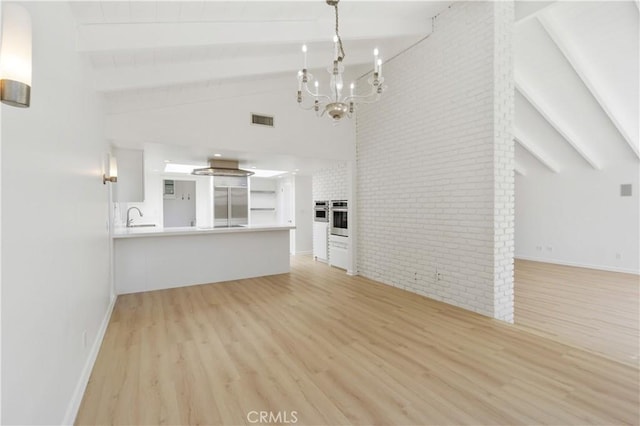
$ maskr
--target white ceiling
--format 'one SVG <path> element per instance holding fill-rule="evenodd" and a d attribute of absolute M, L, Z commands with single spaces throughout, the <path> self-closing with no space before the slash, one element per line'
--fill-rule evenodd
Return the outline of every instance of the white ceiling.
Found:
<path fill-rule="evenodd" d="M 581 168 L 600 170 L 614 168 L 623 162 L 639 162 L 639 118 L 639 5 L 633 1 L 600 1 L 596 2 L 550 2 L 542 3 L 518 2 L 516 10 L 533 10 L 532 14 L 517 14 L 515 37 L 516 117 L 516 138 L 521 140 L 515 157 L 523 167 L 544 169 L 552 173 Z"/>
<path fill-rule="evenodd" d="M 333 9 L 322 0 L 308 1 L 106 1 L 70 2 L 71 8 L 78 24 L 78 51 L 90 59 L 94 71 L 96 88 L 107 95 L 107 112 L 122 115 L 151 108 L 168 108 L 188 102 L 207 102 L 268 90 L 260 82 L 266 82 L 271 93 L 290 90 L 289 78 L 302 66 L 301 43 L 309 45 L 309 68 L 315 72 L 328 65 L 334 24 Z M 515 131 L 517 139 L 516 161 L 522 171 L 538 169 L 554 173 L 579 168 L 601 169 L 640 159 L 638 119 L 639 7 L 637 1 L 554 2 L 550 1 L 516 1 L 515 47 L 516 107 Z M 423 1 L 369 1 L 343 0 L 340 4 L 340 29 L 345 43 L 347 74 L 350 81 L 371 69 L 372 47 L 379 47 L 384 60 L 388 60 L 431 32 L 431 19 L 452 3 Z M 227 153 L 262 168 L 294 167 L 301 164 L 313 170 L 331 159 L 243 149 Z M 202 157 L 216 148 L 205 149 L 206 143 L 194 141 L 189 153 L 189 141 L 182 141 L 183 159 Z M 158 140 L 136 140 L 137 144 L 154 143 Z M 177 158 L 181 156 L 166 148 Z"/>
<path fill-rule="evenodd" d="M 334 27 L 334 11 L 323 0 L 309 1 L 105 1 L 71 2 L 72 11 L 78 24 L 78 51 L 90 58 L 95 71 L 97 89 L 104 92 L 130 90 L 250 76 L 261 76 L 298 71 L 302 64 L 301 44 L 309 44 L 309 69 L 325 67 L 329 58 Z M 390 58 L 431 32 L 431 18 L 452 2 L 381 1 L 342 1 L 339 6 L 340 30 L 347 54 L 344 64 L 354 67 L 372 62 L 372 47 L 379 47 L 384 59 Z"/>

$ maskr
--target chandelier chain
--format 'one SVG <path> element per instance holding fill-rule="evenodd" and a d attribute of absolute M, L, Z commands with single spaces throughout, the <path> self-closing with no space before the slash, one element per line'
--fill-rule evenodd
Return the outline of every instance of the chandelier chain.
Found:
<path fill-rule="evenodd" d="M 335 15 L 335 32 L 338 39 L 338 43 L 340 52 L 340 54 L 338 58 L 338 61 L 342 61 L 346 56 L 345 51 L 344 53 L 343 45 L 340 34 L 339 33 L 339 21 L 338 6 L 337 1 L 335 5 L 334 3 Z"/>

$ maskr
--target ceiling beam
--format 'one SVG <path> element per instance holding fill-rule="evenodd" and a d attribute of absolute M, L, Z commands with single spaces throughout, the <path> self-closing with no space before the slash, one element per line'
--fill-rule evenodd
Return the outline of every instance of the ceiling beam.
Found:
<path fill-rule="evenodd" d="M 522 176 L 526 176 L 527 172 L 526 168 L 524 168 L 524 166 L 516 160 L 514 163 L 514 171 L 518 174 Z"/>
<path fill-rule="evenodd" d="M 98 69 L 94 70 L 95 89 L 100 92 L 118 91 L 186 84 L 191 83 L 284 73 L 290 73 L 292 80 L 292 94 L 296 87 L 296 74 L 301 66 L 300 54 L 295 53 L 287 55 L 261 57 L 251 56 L 232 58 L 194 63 L 184 62 L 144 66 L 130 66 Z M 320 91 L 327 90 L 321 86 L 329 80 L 325 69 L 327 64 L 323 57 L 309 58 L 308 64 L 309 70 L 320 77 Z M 356 66 L 371 64 L 371 55 L 368 49 L 361 49 L 350 52 L 348 70 Z"/>
<path fill-rule="evenodd" d="M 514 141 L 518 143 L 534 157 L 543 165 L 551 171 L 555 173 L 559 173 L 561 169 L 560 167 L 554 159 L 537 144 L 533 142 L 529 138 L 525 136 L 516 128 L 514 132 Z"/>
<path fill-rule="evenodd" d="M 560 32 L 554 24 L 552 18 L 541 14 L 536 17 L 550 38 L 578 76 L 606 115 L 638 159 L 640 159 L 640 151 L 637 144 L 631 138 L 606 103 L 593 79 L 588 74 L 588 67 L 579 62 L 578 55 L 573 54 L 566 39 Z"/>
<path fill-rule="evenodd" d="M 542 104 L 539 98 L 535 96 L 531 90 L 529 90 L 522 80 L 516 75 L 515 82 L 516 90 L 522 94 L 523 96 L 542 116 L 574 149 L 591 167 L 597 170 L 602 170 L 601 166 L 592 153 L 582 143 L 578 142 L 577 137 L 565 126 L 561 125 L 557 119 L 553 115 L 547 106 Z"/>
<path fill-rule="evenodd" d="M 546 10 L 551 9 L 556 6 L 561 2 L 558 1 L 515 1 L 516 15 L 515 24 L 519 24 L 527 21 L 536 17 L 540 13 Z"/>
<path fill-rule="evenodd" d="M 319 42 L 331 42 L 333 27 L 329 22 L 312 21 L 249 22 L 210 22 L 107 24 L 96 24 L 80 25 L 78 29 L 77 50 L 82 53 L 128 51 L 150 49 L 245 44 L 297 44 Z M 426 35 L 431 33 L 431 21 L 420 17 L 414 20 L 398 19 L 358 20 L 352 21 L 342 29 L 341 34 L 344 40 L 375 39 L 413 35 Z"/>

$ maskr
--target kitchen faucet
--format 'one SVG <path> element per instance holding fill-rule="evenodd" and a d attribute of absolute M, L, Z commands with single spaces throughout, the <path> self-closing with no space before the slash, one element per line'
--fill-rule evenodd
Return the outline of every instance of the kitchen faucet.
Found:
<path fill-rule="evenodd" d="M 137 210 L 141 218 L 142 216 L 143 218 L 143 214 L 139 208 L 135 207 L 131 207 L 127 210 L 126 227 L 130 227 L 132 226 L 131 224 L 133 221 L 133 219 L 130 219 L 130 213 L 132 209 L 133 209 Z"/>

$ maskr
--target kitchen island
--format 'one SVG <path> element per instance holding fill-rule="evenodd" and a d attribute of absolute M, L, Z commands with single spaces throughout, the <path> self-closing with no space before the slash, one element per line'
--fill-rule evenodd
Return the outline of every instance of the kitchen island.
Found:
<path fill-rule="evenodd" d="M 116 294 L 123 294 L 179 287 L 285 273 L 290 272 L 289 257 L 289 231 L 296 228 L 292 226 L 248 226 L 224 228 L 198 228 L 194 227 L 174 228 L 151 227 L 115 229 L 112 237 L 114 241 L 114 277 Z"/>

